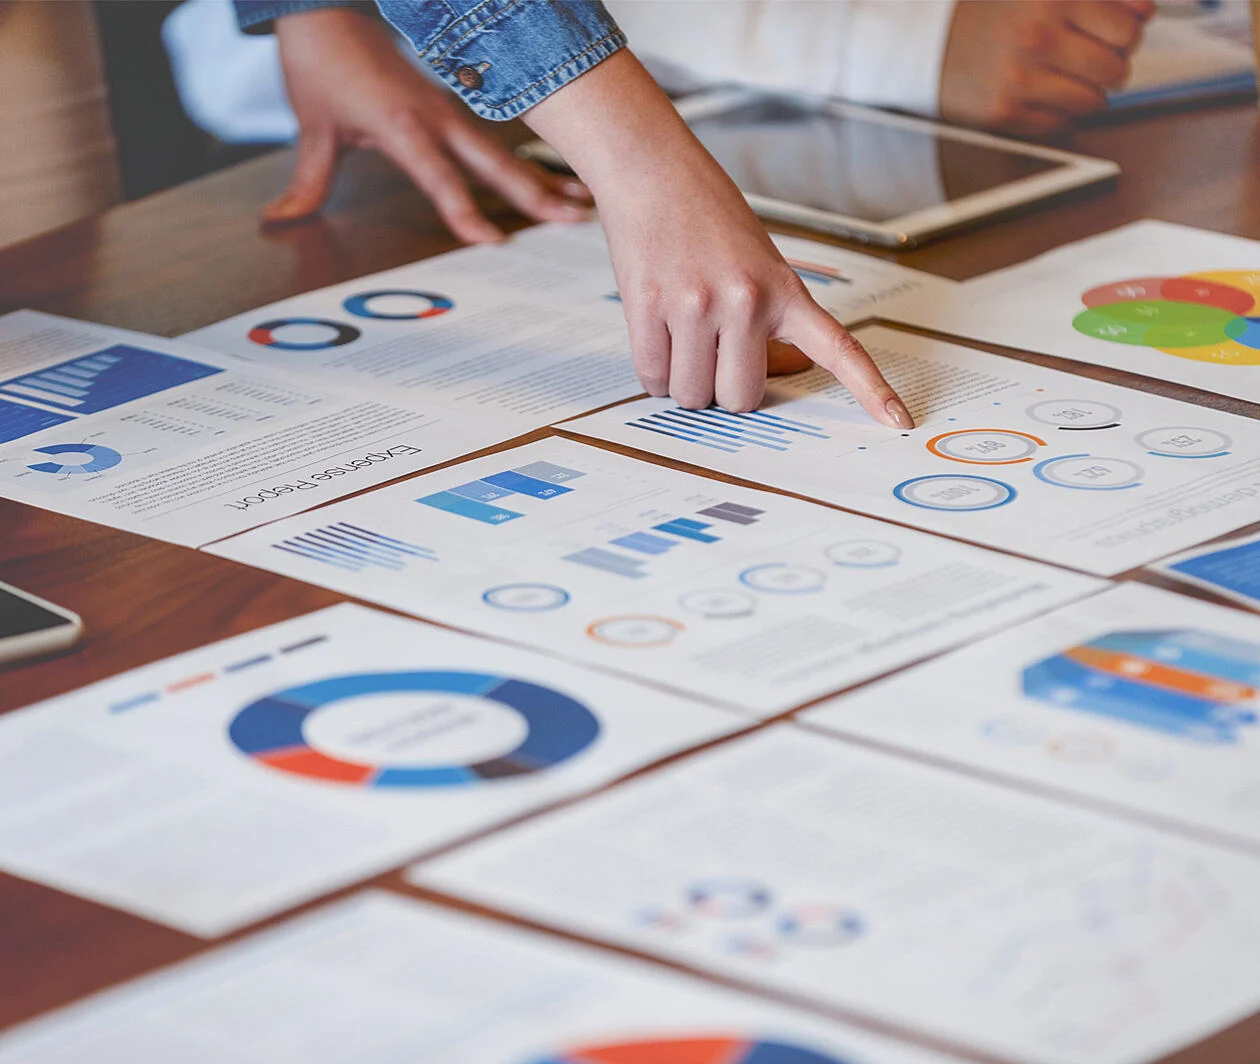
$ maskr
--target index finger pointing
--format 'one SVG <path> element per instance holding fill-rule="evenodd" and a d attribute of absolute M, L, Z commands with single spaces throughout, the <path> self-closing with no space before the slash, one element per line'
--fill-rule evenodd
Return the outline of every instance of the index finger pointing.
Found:
<path fill-rule="evenodd" d="M 903 402 L 883 376 L 877 365 L 859 341 L 817 304 L 806 298 L 796 302 L 784 317 L 777 338 L 790 341 L 847 387 L 866 411 L 879 422 L 891 428 L 909 429 L 914 427 L 914 421 Z"/>

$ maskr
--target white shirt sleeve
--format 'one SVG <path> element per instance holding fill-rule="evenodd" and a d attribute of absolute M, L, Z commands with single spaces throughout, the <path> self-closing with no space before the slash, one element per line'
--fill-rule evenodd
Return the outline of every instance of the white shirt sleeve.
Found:
<path fill-rule="evenodd" d="M 937 114 L 942 63 L 955 0 L 606 0 L 607 5 L 629 39 L 631 47 L 667 89 L 685 91 L 717 84 L 739 83 L 770 90 L 839 98 L 858 103 L 903 109 L 929 115 Z"/>

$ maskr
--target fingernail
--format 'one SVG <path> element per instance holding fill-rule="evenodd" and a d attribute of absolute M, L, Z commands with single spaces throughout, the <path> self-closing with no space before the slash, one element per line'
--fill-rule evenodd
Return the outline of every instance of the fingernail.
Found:
<path fill-rule="evenodd" d="M 562 188 L 564 193 L 575 198 L 585 199 L 590 197 L 590 193 L 587 187 L 583 183 L 575 181 L 571 181 L 563 184 Z"/>
<path fill-rule="evenodd" d="M 583 221 L 590 217 L 589 211 L 585 208 L 572 204 L 563 204 L 560 211 L 564 218 L 574 221 Z"/>
<path fill-rule="evenodd" d="M 914 421 L 907 409 L 900 399 L 895 397 L 888 400 L 885 405 L 885 410 L 896 427 L 907 429 L 913 429 L 915 425 Z"/>

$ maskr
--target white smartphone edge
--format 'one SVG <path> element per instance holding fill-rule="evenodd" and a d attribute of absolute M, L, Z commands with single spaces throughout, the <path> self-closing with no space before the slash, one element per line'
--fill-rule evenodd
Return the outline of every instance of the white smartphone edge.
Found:
<path fill-rule="evenodd" d="M 7 593 L 30 602 L 38 607 L 64 619 L 67 623 L 50 628 L 0 638 L 0 666 L 28 658 L 43 656 L 72 646 L 82 635 L 84 628 L 82 620 L 76 613 L 9 584 L 0 581 L 0 592 Z"/>

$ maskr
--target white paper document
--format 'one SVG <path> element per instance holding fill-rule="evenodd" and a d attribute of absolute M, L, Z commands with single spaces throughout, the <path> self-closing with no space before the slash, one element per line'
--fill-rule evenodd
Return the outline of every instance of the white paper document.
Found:
<path fill-rule="evenodd" d="M 852 324 L 881 313 L 885 305 L 905 298 L 930 294 L 934 300 L 945 300 L 961 287 L 958 282 L 908 268 L 874 256 L 803 238 L 771 233 L 771 238 L 817 302 L 843 323 Z"/>
<path fill-rule="evenodd" d="M 105 993 L 0 1036 L 0 1064 L 322 1064 L 722 1064 L 948 1064 L 948 1058 L 656 966 L 380 891 L 368 891 Z"/>
<path fill-rule="evenodd" d="M 841 742 L 788 724 L 728 743 L 564 810 L 410 870 L 419 884 L 818 1003 L 862 1012 L 1026 1064 L 1139 1064 L 1200 1039 L 1260 1008 L 1260 861 Z"/>
<path fill-rule="evenodd" d="M 1211 591 L 1243 606 L 1260 612 L 1260 534 L 1219 541 L 1166 558 L 1151 566 L 1153 570 L 1190 585 Z"/>
<path fill-rule="evenodd" d="M 642 399 L 568 423 L 563 428 L 766 484 L 866 513 L 1101 575 L 1109 576 L 1260 520 L 1260 422 L 891 329 L 870 326 L 855 333 L 905 400 L 918 425 L 912 432 L 878 426 L 828 373 L 818 369 L 772 382 L 763 408 L 750 414 L 682 410 L 667 399 Z"/>
<path fill-rule="evenodd" d="M 447 623 L 490 634 L 768 715 L 990 632 L 1101 588 L 1101 581 L 778 495 L 725 484 L 555 437 L 448 468 L 214 545 L 213 553 Z"/>
<path fill-rule="evenodd" d="M 474 420 L 413 396 L 369 396 L 290 372 L 285 374 L 178 341 L 23 310 L 0 318 L 0 497 L 193 547 L 497 443 L 518 434 L 491 419 Z"/>
<path fill-rule="evenodd" d="M 1144 220 L 1064 246 L 1016 266 L 975 278 L 942 296 L 928 289 L 880 308 L 880 316 L 973 339 L 1123 370 L 1260 403 L 1260 242 L 1160 221 Z"/>
<path fill-rule="evenodd" d="M 316 386 L 349 385 L 395 401 L 409 394 L 468 415 L 513 426 L 512 436 L 641 393 L 632 362 L 628 334 L 606 243 L 598 221 L 577 226 L 541 225 L 522 231 L 502 245 L 467 248 L 298 296 L 226 320 L 188 334 L 186 339 L 280 369 Z M 953 284 L 876 258 L 798 238 L 776 238 L 815 298 L 845 322 L 867 317 L 886 302 L 910 294 L 947 289 Z"/>
<path fill-rule="evenodd" d="M 804 719 L 818 726 L 1084 798 L 1109 808 L 1158 819 L 1187 831 L 1260 850 L 1260 619 L 1142 584 L 1126 583 L 1084 603 L 1077 603 L 808 711 Z"/>
<path fill-rule="evenodd" d="M 0 869 L 117 907 L 204 937 L 213 937 L 387 868 L 433 848 L 617 778 L 648 763 L 743 726 L 736 715 L 672 698 L 533 655 L 346 603 L 198 649 L 0 718 Z"/>
<path fill-rule="evenodd" d="M 467 418 L 512 427 L 501 439 L 643 392 L 634 373 L 627 332 L 606 248 L 598 234 L 583 227 L 549 225 L 528 229 L 500 245 L 470 247 L 283 300 L 192 332 L 185 339 L 272 367 L 321 387 L 348 386 L 397 401 L 409 395 L 425 403 L 438 402 Z"/>

